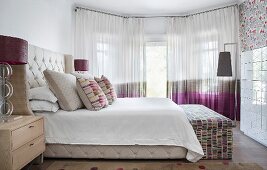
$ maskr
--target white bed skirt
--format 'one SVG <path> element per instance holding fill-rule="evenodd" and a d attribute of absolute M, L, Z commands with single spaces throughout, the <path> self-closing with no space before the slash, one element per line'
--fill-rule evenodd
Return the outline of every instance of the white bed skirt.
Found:
<path fill-rule="evenodd" d="M 187 154 L 187 150 L 183 147 L 171 146 L 137 146 L 139 145 L 133 146 L 112 146 L 90 145 L 78 145 L 56 144 L 46 144 L 46 150 L 43 156 L 50 158 L 77 158 L 100 159 L 185 159 Z"/>

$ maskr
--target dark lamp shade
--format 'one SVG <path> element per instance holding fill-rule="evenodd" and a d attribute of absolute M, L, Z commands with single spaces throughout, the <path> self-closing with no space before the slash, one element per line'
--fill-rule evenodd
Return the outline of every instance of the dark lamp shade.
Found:
<path fill-rule="evenodd" d="M 74 65 L 75 71 L 88 71 L 89 65 L 89 64 L 88 60 L 84 59 L 75 59 L 74 61 Z"/>
<path fill-rule="evenodd" d="M 217 72 L 217 76 L 220 77 L 231 77 L 232 75 L 232 69 L 231 60 L 231 56 L 230 52 L 220 52 L 219 57 L 218 67 Z"/>
<path fill-rule="evenodd" d="M 18 38 L 0 35 L 0 62 L 5 63 L 7 63 L 11 65 L 16 65 L 27 64 L 28 58 L 28 42 L 22 39 Z"/>

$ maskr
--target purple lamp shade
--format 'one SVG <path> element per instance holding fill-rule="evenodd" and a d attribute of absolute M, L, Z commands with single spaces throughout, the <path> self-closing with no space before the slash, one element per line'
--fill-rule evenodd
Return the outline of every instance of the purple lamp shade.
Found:
<path fill-rule="evenodd" d="M 0 35 L 0 62 L 5 63 L 7 63 L 11 65 L 18 65 L 27 64 L 28 58 L 28 42 L 22 39 L 13 37 Z"/>
<path fill-rule="evenodd" d="M 89 65 L 89 64 L 88 60 L 84 59 L 75 59 L 74 61 L 74 65 L 75 71 L 88 71 Z"/>

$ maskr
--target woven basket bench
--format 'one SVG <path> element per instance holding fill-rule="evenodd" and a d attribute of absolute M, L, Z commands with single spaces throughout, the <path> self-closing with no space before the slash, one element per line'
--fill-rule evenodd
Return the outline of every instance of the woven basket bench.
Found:
<path fill-rule="evenodd" d="M 194 105 L 190 104 L 188 105 L 180 105 L 184 110 L 197 136 L 197 137 L 201 144 L 205 155 L 202 159 L 232 159 L 233 136 L 232 129 L 234 125 L 232 120 L 202 105 Z"/>

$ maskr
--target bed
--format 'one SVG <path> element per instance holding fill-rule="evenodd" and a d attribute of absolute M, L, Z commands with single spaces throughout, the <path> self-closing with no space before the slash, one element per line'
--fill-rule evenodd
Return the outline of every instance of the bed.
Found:
<path fill-rule="evenodd" d="M 189 123 L 182 109 L 175 104 L 170 99 L 158 98 L 118 98 L 113 105 L 99 111 L 89 111 L 85 109 L 81 109 L 71 112 L 61 110 L 55 113 L 42 113 L 37 115 L 43 115 L 47 126 L 45 130 L 46 134 L 46 142 L 50 144 L 88 145 L 99 145 L 103 146 L 108 145 L 114 150 L 111 146 L 128 146 L 128 147 L 137 145 L 146 146 L 176 146 L 186 148 L 186 152 L 181 151 L 176 153 L 171 151 L 168 158 L 185 158 L 190 161 L 195 162 L 203 156 L 203 151 L 195 135 L 192 127 Z M 148 154 L 149 158 L 167 158 L 160 155 L 154 155 L 153 148 Z M 117 152 L 113 155 L 126 155 L 129 159 L 128 152 L 122 151 Z M 104 154 L 94 158 L 107 158 L 105 154 L 110 154 L 103 151 Z M 148 158 L 143 155 L 140 153 L 132 152 L 140 155 L 138 158 Z M 108 158 L 116 158 L 119 156 L 110 156 Z M 179 157 L 178 153 L 182 153 Z M 90 154 L 92 152 L 86 151 Z"/>
<path fill-rule="evenodd" d="M 183 110 L 175 104 L 169 99 L 160 99 L 146 98 L 140 99 L 119 99 L 111 106 L 95 113 L 84 109 L 80 109 L 73 112 L 68 112 L 60 110 L 54 114 L 48 113 L 39 113 L 45 117 L 46 146 L 45 157 L 62 158 L 92 158 L 97 159 L 101 158 L 106 159 L 186 159 L 192 162 L 198 161 L 204 154 L 200 144 Z M 52 52 L 29 44 L 27 72 L 27 80 L 30 88 L 38 87 L 47 85 L 43 73 L 45 69 L 68 73 L 73 71 L 73 62 L 72 57 Z M 100 124 L 94 124 L 101 116 Z M 103 133 L 112 128 L 118 132 L 111 131 Z M 83 129 L 81 133 L 77 133 L 79 129 Z M 89 133 L 93 128 L 95 133 Z M 108 140 L 104 140 L 109 133 Z M 100 136 L 96 135 L 98 130 Z M 74 131 L 75 125 L 78 126 Z"/>
<path fill-rule="evenodd" d="M 170 107 L 165 112 L 169 111 L 168 115 L 169 115 L 168 121 L 172 121 L 172 126 L 169 135 L 173 135 L 171 136 L 179 139 L 179 135 L 175 134 L 173 129 L 179 128 L 179 123 L 175 124 L 173 120 L 178 118 L 185 122 L 184 127 L 188 133 L 187 136 L 191 142 L 181 140 L 176 144 L 174 139 L 158 141 L 128 141 L 128 143 L 125 141 L 121 142 L 117 140 L 113 143 L 110 141 L 106 143 L 95 141 L 96 142 L 82 140 L 78 141 L 72 141 L 75 137 L 67 141 L 61 141 L 55 138 L 48 138 L 52 134 L 57 135 L 61 133 L 55 134 L 58 127 L 50 128 L 50 122 L 54 121 L 53 118 L 63 120 L 56 117 L 66 114 L 70 114 L 75 117 L 80 117 L 71 112 L 59 111 L 52 116 L 52 114 L 40 113 L 45 116 L 46 148 L 44 155 L 45 157 L 62 158 L 90 158 L 97 159 L 101 158 L 108 159 L 186 159 L 190 161 L 195 162 L 201 158 L 204 154 L 191 125 L 187 119 L 184 112 L 176 105 L 168 99 L 163 102 L 165 102 L 167 108 Z M 28 63 L 26 70 L 28 84 L 30 88 L 38 87 L 47 85 L 43 73 L 44 70 L 48 69 L 60 72 L 64 72 L 68 73 L 73 71 L 73 62 L 72 57 L 61 54 L 55 53 L 29 44 Z M 146 107 L 142 110 L 145 114 L 143 118 L 143 119 L 148 121 L 142 124 L 148 123 L 146 134 L 150 134 L 151 130 L 158 129 L 150 124 L 153 123 L 158 126 L 161 122 L 163 110 L 165 108 L 161 108 L 161 111 L 157 111 L 159 115 L 151 112 L 152 104 L 155 108 L 155 99 L 154 99 L 151 106 L 151 101 L 146 101 Z M 128 114 L 132 114 L 131 118 L 140 119 L 139 116 L 135 115 L 137 113 L 141 114 L 140 110 L 136 110 L 136 107 L 132 107 L 132 113 L 128 112 Z M 75 113 L 80 114 L 90 113 L 90 111 L 81 109 L 76 111 Z M 150 119 L 158 122 L 151 122 L 144 118 L 145 117 L 153 117 L 156 119 Z M 166 139 L 166 136 L 163 131 L 160 136 Z M 116 102 L 121 109 L 120 99 Z M 117 109 L 114 113 L 113 111 L 114 116 L 119 113 Z M 109 111 L 108 107 L 102 111 Z M 68 119 L 69 123 L 75 119 Z M 181 135 L 186 135 L 186 133 L 178 133 Z M 137 101 L 136 105 L 140 105 L 140 100 L 139 103 Z M 125 102 L 128 99 L 121 99 Z M 61 123 L 62 126 L 68 123 Z M 142 134 L 141 131 L 139 128 L 139 133 Z M 128 101 L 128 103 L 132 103 L 132 101 Z M 124 123 L 124 127 L 128 126 Z M 137 128 L 136 133 L 137 135 L 138 129 Z M 156 114 L 154 116 L 150 114 Z M 134 127 L 138 127 L 136 124 Z M 115 136 L 114 139 L 119 136 Z"/>

